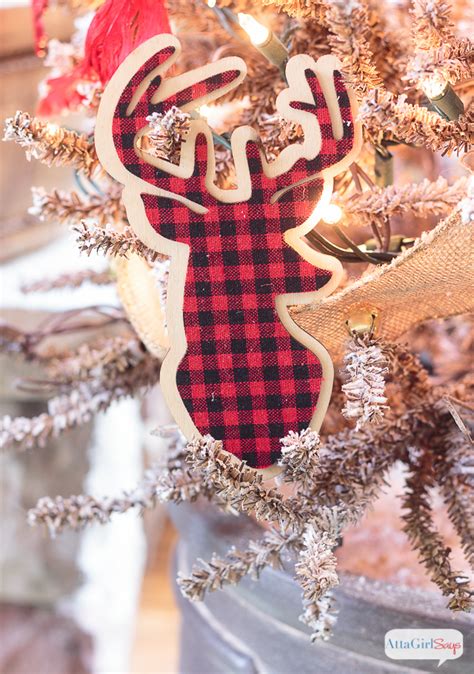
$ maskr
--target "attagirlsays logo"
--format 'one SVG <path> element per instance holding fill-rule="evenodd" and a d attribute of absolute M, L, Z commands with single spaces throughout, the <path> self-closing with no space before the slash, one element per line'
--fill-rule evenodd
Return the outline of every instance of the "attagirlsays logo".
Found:
<path fill-rule="evenodd" d="M 460 631 L 453 629 L 394 629 L 385 634 L 385 654 L 392 659 L 430 659 L 439 660 L 438 667 L 442 665 L 445 661 L 459 658 L 463 653 L 463 635 Z"/>

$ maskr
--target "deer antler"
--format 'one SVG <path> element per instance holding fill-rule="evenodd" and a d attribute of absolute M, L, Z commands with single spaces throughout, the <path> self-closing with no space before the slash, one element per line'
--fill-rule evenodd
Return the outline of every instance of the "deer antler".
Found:
<path fill-rule="evenodd" d="M 334 170 L 338 158 L 351 150 L 354 139 L 349 98 L 334 58 L 330 56 L 314 61 L 310 56 L 300 55 L 290 60 L 287 70 L 289 86 L 277 98 L 277 109 L 283 118 L 299 124 L 303 127 L 303 141 L 285 148 L 275 161 L 267 162 L 257 132 L 249 126 L 238 127 L 231 136 L 231 143 L 235 166 L 237 189 L 220 189 L 215 183 L 215 160 L 212 133 L 204 119 L 191 119 L 188 136 L 182 145 L 179 164 L 151 156 L 140 149 L 140 137 L 150 131 L 146 118 L 153 113 L 164 114 L 173 106 L 189 111 L 218 98 L 240 84 L 246 74 L 246 65 L 239 57 L 229 57 L 180 75 L 162 80 L 163 75 L 176 60 L 180 52 L 179 42 L 172 36 L 159 36 L 142 45 L 133 55 L 134 63 L 140 64 L 132 78 L 124 83 L 122 74 L 130 70 L 125 67 L 119 70 L 110 88 L 120 93 L 115 103 L 113 134 L 122 134 L 122 148 L 116 147 L 122 167 L 135 176 L 140 192 L 176 198 L 194 211 L 202 211 L 202 204 L 186 197 L 186 181 L 193 175 L 200 175 L 203 189 L 220 202 L 235 203 L 249 200 L 253 191 L 247 148 L 249 144 L 258 144 L 263 176 L 276 181 L 273 201 L 294 185 L 323 175 L 324 171 Z M 203 153 L 200 149 L 201 161 L 195 162 L 197 139 L 203 135 L 207 146 L 207 161 L 203 161 Z M 169 176 L 174 176 L 173 191 L 169 192 Z M 328 64 L 333 73 L 331 79 L 327 78 Z"/>

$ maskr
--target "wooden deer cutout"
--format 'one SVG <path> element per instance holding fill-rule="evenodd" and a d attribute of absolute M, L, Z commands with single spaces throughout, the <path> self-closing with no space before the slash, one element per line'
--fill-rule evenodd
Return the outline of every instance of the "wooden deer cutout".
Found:
<path fill-rule="evenodd" d="M 284 119 L 300 124 L 304 132 L 303 141 L 285 148 L 276 160 L 268 163 L 256 131 L 245 125 L 234 130 L 231 139 L 236 178 L 236 189 L 220 189 L 215 182 L 215 160 L 212 133 L 205 120 L 192 118 L 187 138 L 182 142 L 179 165 L 141 152 L 139 138 L 150 129 L 145 118 L 154 112 L 164 114 L 174 105 L 187 112 L 223 95 L 239 85 L 246 75 L 245 63 L 238 57 L 226 58 L 184 74 L 163 79 L 163 75 L 179 57 L 180 43 L 172 35 L 160 35 L 139 46 L 120 66 L 104 92 L 97 119 L 96 144 L 99 157 L 106 170 L 124 186 L 123 197 L 131 227 L 145 244 L 171 258 L 166 310 L 170 348 L 163 362 L 161 381 L 164 395 L 180 428 L 187 438 L 208 434 L 223 441 L 224 449 L 260 469 L 275 464 L 280 454 L 280 441 L 290 430 L 319 429 L 328 404 L 333 380 L 332 363 L 325 349 L 289 317 L 288 306 L 315 301 L 336 289 L 342 272 L 339 260 L 316 252 L 303 237 L 314 227 L 331 196 L 334 176 L 354 161 L 360 146 L 360 128 L 354 121 L 354 102 L 337 69 L 338 61 L 328 54 L 316 62 L 306 54 L 291 57 L 286 68 L 288 87 L 277 97 L 277 110 Z"/>

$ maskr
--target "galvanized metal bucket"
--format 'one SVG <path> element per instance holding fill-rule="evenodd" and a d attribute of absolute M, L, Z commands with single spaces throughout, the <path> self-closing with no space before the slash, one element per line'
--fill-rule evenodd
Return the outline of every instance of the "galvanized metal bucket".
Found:
<path fill-rule="evenodd" d="M 239 585 L 210 594 L 203 603 L 191 603 L 176 592 L 182 616 L 180 670 L 181 674 L 308 674 L 373 674 L 437 671 L 438 660 L 391 660 L 384 653 L 384 638 L 387 631 L 398 628 L 448 628 L 460 630 L 464 636 L 464 653 L 461 658 L 447 662 L 445 666 L 450 673 L 467 674 L 474 671 L 474 618 L 465 614 L 453 614 L 444 608 L 444 600 L 433 592 L 420 591 L 369 580 L 363 577 L 345 575 L 335 593 L 339 614 L 333 638 L 328 642 L 311 643 L 308 628 L 297 619 L 301 612 L 301 591 L 293 579 L 290 566 L 284 571 L 266 569 L 258 582 L 246 577 Z M 213 552 L 223 555 L 231 545 L 244 546 L 250 538 L 256 539 L 262 534 L 258 526 L 248 518 L 223 514 L 208 506 L 186 505 L 171 507 L 171 516 L 181 535 L 175 558 L 175 572 L 189 573 L 197 558 L 210 559 Z"/>

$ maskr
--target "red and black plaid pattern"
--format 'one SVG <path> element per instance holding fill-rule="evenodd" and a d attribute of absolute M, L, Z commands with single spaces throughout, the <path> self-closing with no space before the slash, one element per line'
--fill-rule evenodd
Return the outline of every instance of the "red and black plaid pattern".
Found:
<path fill-rule="evenodd" d="M 173 105 L 179 106 L 234 79 L 238 73 L 231 71 L 208 79 L 158 105 L 151 105 L 150 100 L 161 80 L 155 78 L 131 115 L 127 117 L 126 110 L 135 89 L 147 74 L 171 54 L 169 48 L 157 54 L 134 76 L 117 106 L 114 122 L 114 142 L 120 157 L 129 170 L 152 184 L 201 204 L 208 209 L 205 215 L 196 214 L 177 200 L 141 194 L 148 219 L 157 232 L 168 239 L 187 244 L 190 250 L 183 309 L 187 351 L 177 371 L 177 386 L 184 403 L 197 429 L 223 441 L 225 449 L 254 466 L 262 468 L 275 463 L 281 453 L 279 439 L 292 430 L 300 430 L 308 426 L 317 404 L 322 376 L 321 366 L 316 356 L 291 337 L 281 323 L 275 310 L 275 297 L 282 294 L 314 291 L 329 281 L 329 272 L 313 267 L 284 242 L 282 233 L 303 223 L 314 210 L 322 188 L 322 181 L 315 181 L 287 192 L 276 204 L 269 203 L 274 193 L 339 161 L 351 150 L 353 141 L 353 127 L 348 97 L 340 74 L 335 72 L 335 83 L 344 125 L 344 138 L 334 140 L 329 114 L 316 75 L 308 69 L 306 76 L 314 96 L 314 105 L 293 103 L 317 116 L 323 139 L 321 152 L 314 161 L 299 160 L 291 171 L 274 180 L 264 176 L 257 146 L 249 142 L 246 149 L 253 187 L 249 202 L 226 204 L 216 201 L 207 191 L 205 184 L 207 149 L 205 136 L 199 136 L 196 143 L 195 174 L 187 181 L 170 176 L 141 160 L 132 148 L 135 134 L 146 125 L 145 117 L 153 112 L 163 113 Z"/>

